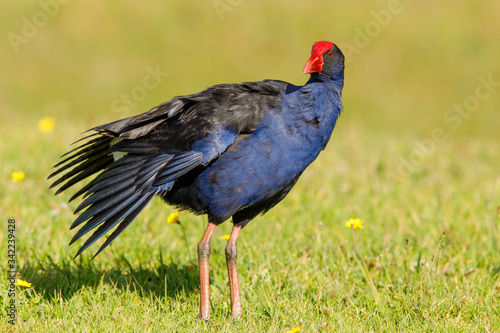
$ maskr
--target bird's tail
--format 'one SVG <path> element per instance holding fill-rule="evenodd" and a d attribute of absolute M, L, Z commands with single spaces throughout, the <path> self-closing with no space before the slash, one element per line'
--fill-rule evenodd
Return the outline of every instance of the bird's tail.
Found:
<path fill-rule="evenodd" d="M 83 139 L 84 143 L 62 156 L 63 160 L 54 166 L 55 170 L 48 178 L 60 176 L 51 186 L 51 188 L 61 185 L 56 194 L 93 175 L 98 175 L 71 197 L 70 201 L 82 195 L 84 200 L 75 210 L 75 214 L 86 208 L 74 222 L 70 230 L 86 222 L 78 231 L 69 244 L 71 244 L 91 230 L 99 226 L 78 251 L 75 257 L 80 254 L 98 239 L 117 225 L 117 227 L 104 243 L 95 255 L 96 256 L 116 238 L 131 222 L 158 192 L 167 190 L 172 186 L 173 181 L 157 184 L 156 176 L 170 161 L 176 159 L 174 155 L 159 152 L 157 148 L 141 146 L 137 144 L 124 145 L 120 143 L 121 139 L 115 137 L 114 133 L 104 132 L 97 132 Z"/>

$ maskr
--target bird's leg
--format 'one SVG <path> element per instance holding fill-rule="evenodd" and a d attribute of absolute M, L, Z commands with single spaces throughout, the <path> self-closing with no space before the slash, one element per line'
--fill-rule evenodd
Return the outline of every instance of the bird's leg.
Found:
<path fill-rule="evenodd" d="M 230 292 L 231 304 L 231 318 L 240 318 L 242 311 L 239 288 L 237 266 L 237 243 L 238 237 L 242 226 L 234 225 L 228 242 L 225 249 L 226 259 L 228 271 L 229 279 Z"/>
<path fill-rule="evenodd" d="M 209 222 L 204 234 L 201 240 L 198 245 L 198 259 L 200 274 L 200 311 L 198 317 L 206 321 L 209 319 L 210 311 L 209 288 L 209 259 L 211 252 L 211 247 L 210 240 L 213 232 L 216 226 L 216 224 Z"/>

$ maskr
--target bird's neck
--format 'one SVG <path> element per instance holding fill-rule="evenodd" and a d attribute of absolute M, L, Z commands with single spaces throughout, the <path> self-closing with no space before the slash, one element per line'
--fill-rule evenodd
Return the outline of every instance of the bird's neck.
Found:
<path fill-rule="evenodd" d="M 332 122 L 336 120 L 342 110 L 342 105 L 341 101 L 343 84 L 344 80 L 343 71 L 339 71 L 338 74 L 313 73 L 305 85 L 301 87 L 290 85 L 285 94 L 284 103 L 290 110 L 295 110 L 294 112 L 298 117 L 304 116 L 307 118 L 315 117 L 316 118 L 331 118 Z"/>
<path fill-rule="evenodd" d="M 341 93 L 343 86 L 344 80 L 344 76 L 343 71 L 339 71 L 339 73 L 332 73 L 328 74 L 324 73 L 311 73 L 310 78 L 304 87 L 310 86 L 320 90 L 325 89 L 332 89 Z"/>
<path fill-rule="evenodd" d="M 295 138 L 302 138 L 317 148 L 324 149 L 330 137 L 337 120 L 342 110 L 342 105 L 341 98 L 343 83 L 343 75 L 333 78 L 323 75 L 311 75 L 309 81 L 302 87 L 293 87 L 288 90 L 283 99 L 283 118 L 291 133 L 296 133 Z"/>
<path fill-rule="evenodd" d="M 341 103 L 342 92 L 344 80 L 343 71 L 337 75 L 334 74 L 330 75 L 322 73 L 313 73 L 307 83 L 302 87 L 303 97 L 306 100 L 305 103 L 310 104 L 330 104 L 327 102 Z"/>
<path fill-rule="evenodd" d="M 329 135 L 333 129 L 334 125 L 342 110 L 342 104 L 341 99 L 343 83 L 343 75 L 339 75 L 333 78 L 330 76 L 315 72 L 304 86 L 289 90 L 283 101 L 286 110 L 290 115 L 287 119 L 293 127 L 305 120 L 307 122 L 318 122 L 320 129 L 325 132 L 325 137 Z"/>

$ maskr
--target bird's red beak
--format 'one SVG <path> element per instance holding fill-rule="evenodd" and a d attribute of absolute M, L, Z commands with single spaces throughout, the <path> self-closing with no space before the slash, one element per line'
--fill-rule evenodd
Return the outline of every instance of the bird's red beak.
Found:
<path fill-rule="evenodd" d="M 308 74 L 322 71 L 323 62 L 322 55 L 317 55 L 313 54 L 309 59 L 306 64 L 303 70 L 303 74 Z"/>
<path fill-rule="evenodd" d="M 314 44 L 312 48 L 312 54 L 305 66 L 303 70 L 303 74 L 309 74 L 318 72 L 322 72 L 323 60 L 322 56 L 325 52 L 333 47 L 334 45 L 333 43 L 326 41 L 319 41 Z"/>

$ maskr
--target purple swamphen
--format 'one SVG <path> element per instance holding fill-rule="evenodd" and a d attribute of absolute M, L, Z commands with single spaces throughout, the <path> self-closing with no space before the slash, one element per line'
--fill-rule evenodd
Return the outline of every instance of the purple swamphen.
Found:
<path fill-rule="evenodd" d="M 75 209 L 75 214 L 85 209 L 71 225 L 71 229 L 84 224 L 71 240 L 71 244 L 94 228 L 98 227 L 77 252 L 77 256 L 102 236 L 116 227 L 96 253 L 96 256 L 127 227 L 156 194 L 167 203 L 197 214 L 207 214 L 209 223 L 198 247 L 201 298 L 199 317 L 209 320 L 209 258 L 211 251 L 210 240 L 215 227 L 232 217 L 234 226 L 225 250 L 229 277 L 232 317 L 239 317 L 242 311 L 240 299 L 237 268 L 237 241 L 241 229 L 256 216 L 269 210 L 286 196 L 307 166 L 314 161 L 327 144 L 342 109 L 341 97 L 344 75 L 344 56 L 337 46 L 328 41 L 319 41 L 312 46 L 312 54 L 302 72 L 311 76 L 303 87 L 276 80 L 217 85 L 195 94 L 176 97 L 142 114 L 95 127 L 84 143 L 66 154 L 49 178 L 60 175 L 51 187 L 63 184 L 56 194 L 92 175 L 98 175 L 72 196 L 71 200 L 83 195 L 83 202 Z"/>

